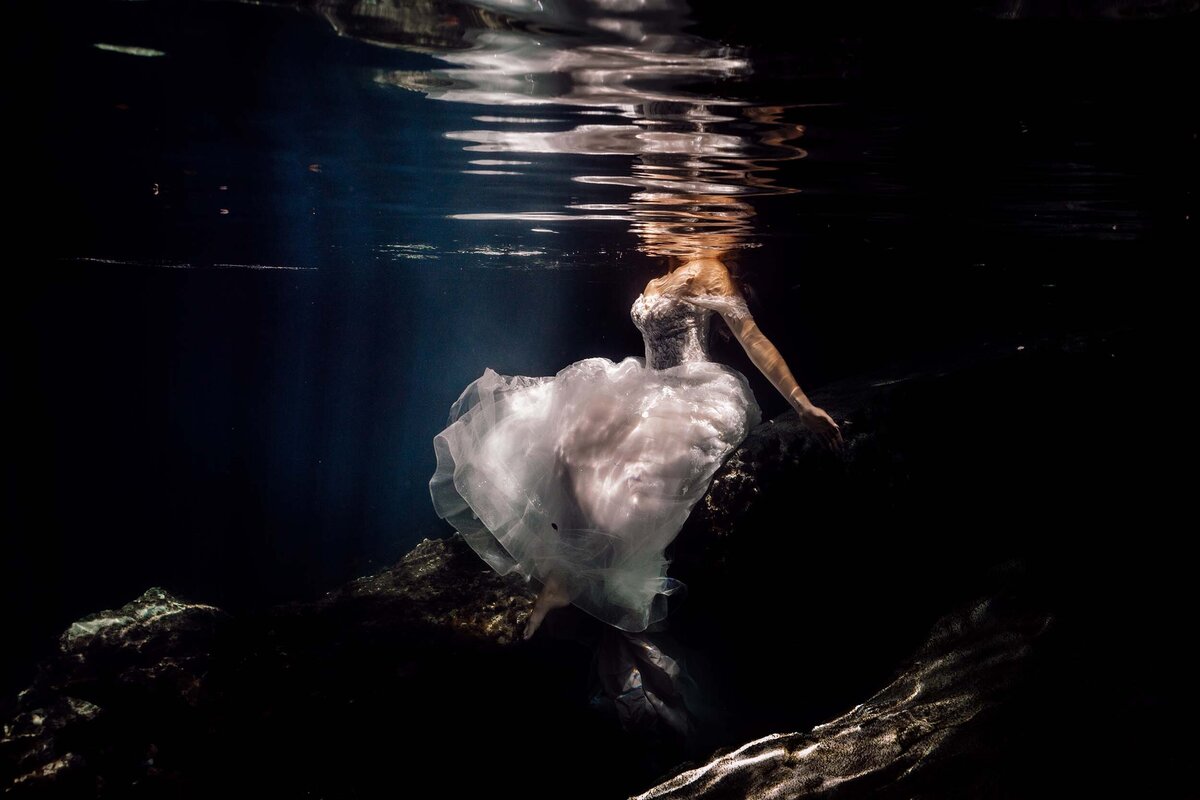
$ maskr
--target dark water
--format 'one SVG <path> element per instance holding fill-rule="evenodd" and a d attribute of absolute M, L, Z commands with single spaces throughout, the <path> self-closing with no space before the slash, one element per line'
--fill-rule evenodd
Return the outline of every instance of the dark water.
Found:
<path fill-rule="evenodd" d="M 756 316 L 808 390 L 933 368 L 1062 334 L 1125 329 L 1166 321 L 1171 282 L 1194 253 L 1197 121 L 1191 82 L 1197 15 L 1181 5 L 1122 19 L 1124 6 L 993 6 L 881 13 L 861 7 L 802 11 L 808 23 L 794 26 L 713 3 L 427 3 L 403 7 L 149 1 L 64 4 L 16 12 L 8 48 L 10 271 L 17 285 L 5 298 L 4 372 L 11 425 L 5 509 L 6 692 L 28 682 L 34 659 L 73 618 L 128 601 L 152 584 L 235 610 L 315 594 L 399 559 L 419 539 L 448 534 L 429 506 L 432 442 L 461 388 L 485 369 L 544 376 L 579 358 L 642 353 L 628 308 L 646 281 L 666 271 L 670 256 L 723 251 L 751 278 Z M 732 342 L 716 341 L 716 354 L 746 373 L 767 417 L 788 407 Z"/>

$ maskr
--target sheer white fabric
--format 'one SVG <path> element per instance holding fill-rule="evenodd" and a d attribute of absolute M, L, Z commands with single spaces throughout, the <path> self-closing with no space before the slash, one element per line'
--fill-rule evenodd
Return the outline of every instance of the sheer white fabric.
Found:
<path fill-rule="evenodd" d="M 719 466 L 762 418 L 746 378 L 734 368 L 707 359 L 708 317 L 721 306 L 733 313 L 746 313 L 741 298 L 654 296 L 636 300 L 630 314 L 645 339 L 647 357 L 628 356 L 618 363 L 599 356 L 570 363 L 554 376 L 507 376 L 488 368 L 467 386 L 451 408 L 447 427 L 433 439 L 438 465 L 429 485 L 436 512 L 461 532 L 468 543 L 499 574 L 517 571 L 528 580 L 556 573 L 565 584 L 574 604 L 601 620 L 631 633 L 644 630 L 669 614 L 668 597 L 682 598 L 687 587 L 666 574 L 669 563 L 664 555 Z"/>

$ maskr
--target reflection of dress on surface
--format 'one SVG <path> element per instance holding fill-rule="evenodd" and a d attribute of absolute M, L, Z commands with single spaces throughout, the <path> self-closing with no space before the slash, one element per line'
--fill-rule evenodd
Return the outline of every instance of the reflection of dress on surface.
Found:
<path fill-rule="evenodd" d="M 735 316 L 748 314 L 744 300 L 725 296 L 661 294 L 636 298 L 630 316 L 644 337 L 645 357 L 628 356 L 618 363 L 599 356 L 573 362 L 552 376 L 507 376 L 488 368 L 467 386 L 451 408 L 447 427 L 433 439 L 438 464 L 429 486 L 435 508 L 488 564 L 503 575 L 515 569 L 528 580 L 559 574 L 576 606 L 623 631 L 639 632 L 668 615 L 667 598 L 686 587 L 667 575 L 666 546 L 674 539 L 719 466 L 762 418 L 746 378 L 734 368 L 709 360 L 707 341 L 713 311 Z"/>

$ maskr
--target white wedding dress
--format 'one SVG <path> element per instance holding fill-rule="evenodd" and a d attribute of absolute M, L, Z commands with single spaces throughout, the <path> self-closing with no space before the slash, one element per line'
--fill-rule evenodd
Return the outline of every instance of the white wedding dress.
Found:
<path fill-rule="evenodd" d="M 716 295 L 642 294 L 634 302 L 630 315 L 643 336 L 646 354 L 615 362 L 599 356 L 573 362 L 552 376 L 508 376 L 487 368 L 451 406 L 447 427 L 433 439 L 438 465 L 429 485 L 436 513 L 454 526 L 474 550 L 501 575 L 515 570 L 529 581 L 557 573 L 577 607 L 624 631 L 641 632 L 668 615 L 668 596 L 683 597 L 684 583 L 667 576 L 666 546 L 674 539 L 720 465 L 761 420 L 761 412 L 744 374 L 709 358 L 708 339 L 713 312 L 732 317 L 749 315 L 744 299 Z"/>

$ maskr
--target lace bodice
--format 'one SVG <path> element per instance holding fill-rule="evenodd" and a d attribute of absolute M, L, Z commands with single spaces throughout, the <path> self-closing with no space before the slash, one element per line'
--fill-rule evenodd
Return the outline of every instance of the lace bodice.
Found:
<path fill-rule="evenodd" d="M 718 311 L 728 318 L 745 318 L 750 315 L 743 298 L 711 294 L 685 295 L 664 293 L 647 296 L 642 292 L 631 306 L 631 318 L 643 336 L 645 347 L 645 361 L 648 368 L 664 369 L 689 361 L 710 361 L 708 342 L 712 312 Z"/>

